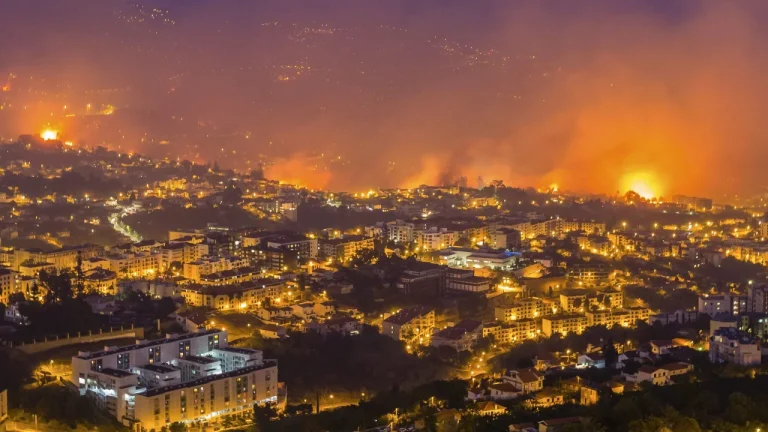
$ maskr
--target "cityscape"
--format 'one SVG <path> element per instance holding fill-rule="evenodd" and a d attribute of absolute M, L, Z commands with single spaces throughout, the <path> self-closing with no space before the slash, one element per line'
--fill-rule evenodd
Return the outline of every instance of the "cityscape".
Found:
<path fill-rule="evenodd" d="M 515 432 L 768 432 L 768 314 L 768 193 L 759 114 L 763 109 L 762 35 L 768 7 L 759 2 L 536 2 L 316 2 L 110 1 L 81 3 L 32 0 L 14 5 L 0 17 L 0 101 L 0 427 L 9 432 L 209 432 L 223 431 Z"/>

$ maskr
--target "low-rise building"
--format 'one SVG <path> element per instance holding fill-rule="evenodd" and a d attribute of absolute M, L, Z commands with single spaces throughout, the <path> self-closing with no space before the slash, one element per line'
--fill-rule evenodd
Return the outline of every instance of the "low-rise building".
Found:
<path fill-rule="evenodd" d="M 84 272 L 83 277 L 83 284 L 85 292 L 95 294 L 99 294 L 108 296 L 112 296 L 118 294 L 117 281 L 117 275 L 114 271 L 98 268 Z"/>
<path fill-rule="evenodd" d="M 502 381 L 512 385 L 523 394 L 535 393 L 542 390 L 544 386 L 544 375 L 532 367 L 527 369 L 511 370 L 506 370 L 502 376 Z"/>

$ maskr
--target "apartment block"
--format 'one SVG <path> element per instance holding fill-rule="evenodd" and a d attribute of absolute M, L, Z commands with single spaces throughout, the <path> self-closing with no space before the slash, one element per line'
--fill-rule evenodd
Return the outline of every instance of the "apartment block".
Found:
<path fill-rule="evenodd" d="M 227 332 L 213 329 L 181 335 L 170 335 L 163 339 L 151 341 L 139 341 L 135 344 L 122 347 L 106 347 L 103 351 L 83 352 L 72 358 L 72 382 L 82 395 L 87 397 L 122 423 L 136 430 L 159 430 L 175 422 L 188 422 L 213 419 L 220 416 L 252 411 L 253 404 L 277 403 L 277 361 L 263 359 L 261 351 L 227 347 Z"/>
<path fill-rule="evenodd" d="M 579 334 L 587 327 L 587 319 L 584 315 L 568 314 L 559 314 L 542 318 L 542 333 L 546 336 L 550 336 L 555 333 L 559 333 L 564 336 L 571 332 Z"/>

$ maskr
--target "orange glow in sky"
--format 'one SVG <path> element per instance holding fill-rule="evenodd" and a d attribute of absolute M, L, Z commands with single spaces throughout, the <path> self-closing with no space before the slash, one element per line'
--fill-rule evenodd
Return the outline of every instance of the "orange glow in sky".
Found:
<path fill-rule="evenodd" d="M 624 175 L 622 179 L 621 192 L 625 193 L 631 190 L 635 192 L 644 198 L 648 199 L 661 197 L 661 187 L 658 180 L 653 173 L 645 172 L 636 172 Z"/>

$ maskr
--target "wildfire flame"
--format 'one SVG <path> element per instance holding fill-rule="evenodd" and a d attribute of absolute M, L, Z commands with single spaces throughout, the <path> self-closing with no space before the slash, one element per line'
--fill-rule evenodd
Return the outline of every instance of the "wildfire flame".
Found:
<path fill-rule="evenodd" d="M 42 131 L 40 135 L 42 139 L 46 141 L 51 140 L 56 140 L 58 137 L 58 132 L 54 130 L 50 129 L 44 129 L 46 130 Z"/>
<path fill-rule="evenodd" d="M 625 192 L 630 190 L 635 192 L 645 199 L 649 199 L 661 196 L 661 186 L 656 176 L 651 173 L 645 172 L 639 173 L 631 173 L 624 176 L 622 180 L 622 188 Z"/>

